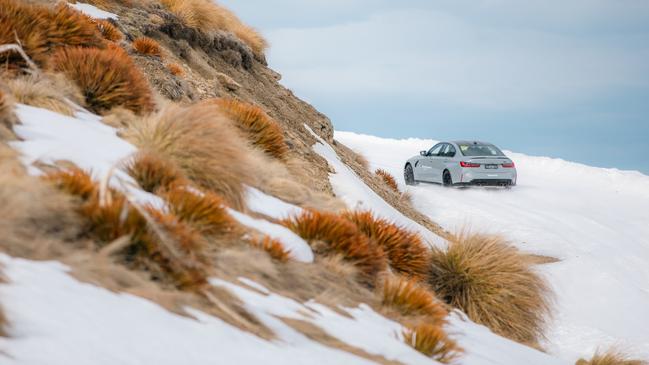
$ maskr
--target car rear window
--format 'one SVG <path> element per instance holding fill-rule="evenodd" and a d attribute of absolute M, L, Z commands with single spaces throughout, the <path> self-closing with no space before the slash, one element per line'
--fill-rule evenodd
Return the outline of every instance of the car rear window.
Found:
<path fill-rule="evenodd" d="M 499 150 L 496 146 L 492 145 L 480 144 L 460 144 L 459 146 L 462 154 L 469 157 L 476 156 L 504 156 L 503 152 Z"/>

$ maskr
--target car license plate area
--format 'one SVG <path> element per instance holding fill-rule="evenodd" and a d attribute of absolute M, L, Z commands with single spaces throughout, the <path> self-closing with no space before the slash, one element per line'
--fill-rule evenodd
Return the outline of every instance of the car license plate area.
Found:
<path fill-rule="evenodd" d="M 485 164 L 485 169 L 498 169 L 498 165 L 496 164 Z"/>

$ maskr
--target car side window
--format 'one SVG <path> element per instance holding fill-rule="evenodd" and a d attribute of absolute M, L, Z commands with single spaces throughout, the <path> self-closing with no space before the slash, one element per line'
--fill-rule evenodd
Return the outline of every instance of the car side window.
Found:
<path fill-rule="evenodd" d="M 447 146 L 445 153 L 445 157 L 454 157 L 456 154 L 456 150 L 454 146 L 449 144 L 447 144 L 448 148 Z"/>
<path fill-rule="evenodd" d="M 428 156 L 438 156 L 442 148 L 443 146 L 444 148 L 444 144 L 440 143 L 441 144 L 436 145 L 429 150 L 428 152 Z"/>
<path fill-rule="evenodd" d="M 444 144 L 442 148 L 438 154 L 437 156 L 442 157 L 444 157 L 446 153 L 448 144 Z"/>

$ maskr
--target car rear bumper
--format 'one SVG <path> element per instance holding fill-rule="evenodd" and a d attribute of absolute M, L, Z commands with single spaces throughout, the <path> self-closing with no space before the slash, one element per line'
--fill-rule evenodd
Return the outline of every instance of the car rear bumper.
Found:
<path fill-rule="evenodd" d="M 454 184 L 460 186 L 512 186 L 516 183 L 510 179 L 475 179 L 469 182 L 465 182 Z"/>
<path fill-rule="evenodd" d="M 512 169 L 493 171 L 479 171 L 464 169 L 459 180 L 459 185 L 489 186 L 509 186 L 516 185 L 517 175 L 516 170 Z"/>

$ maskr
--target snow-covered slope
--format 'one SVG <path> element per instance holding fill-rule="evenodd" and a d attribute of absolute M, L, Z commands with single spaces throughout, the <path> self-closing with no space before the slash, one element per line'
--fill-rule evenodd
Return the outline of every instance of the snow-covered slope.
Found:
<path fill-rule="evenodd" d="M 317 342 L 300 333 L 278 318 L 290 318 L 308 322 L 320 328 L 330 336 L 371 356 L 378 356 L 405 364 L 437 364 L 404 343 L 402 325 L 382 316 L 363 304 L 354 308 L 341 308 L 345 315 L 314 302 L 300 303 L 274 293 L 247 278 L 240 278 L 237 284 L 217 278 L 211 280 L 213 285 L 226 288 L 239 298 L 246 308 L 276 334 L 276 339 L 267 341 L 232 326 L 219 319 L 189 308 L 192 318 L 178 316 L 145 299 L 126 294 L 114 293 L 94 285 L 81 283 L 67 273 L 68 267 L 56 262 L 33 262 L 0 254 L 0 263 L 7 280 L 0 288 L 0 301 L 11 324 L 9 338 L 0 338 L 0 364 L 139 364 L 143 363 L 176 364 L 180 362 L 188 364 L 222 363 L 235 364 L 373 364 L 368 358 Z M 134 147 L 119 138 L 113 129 L 102 124 L 99 117 L 81 111 L 74 117 L 66 117 L 42 109 L 18 105 L 18 115 L 22 123 L 15 130 L 22 140 L 11 145 L 23 155 L 23 161 L 36 175 L 40 171 L 31 164 L 36 161 L 50 162 L 65 159 L 94 172 L 96 178 L 101 179 L 135 151 Z M 454 313 L 450 320 L 449 331 L 466 351 L 461 360 L 464 365 L 518 365 L 522 362 L 532 365 L 568 365 L 564 361 L 500 337 Z M 337 171 L 331 175 L 333 186 L 351 207 L 359 205 L 430 236 L 431 240 L 441 243 L 440 239 L 389 206 L 341 162 L 328 144 L 321 140 L 314 147 Z M 239 221 L 280 239 L 293 253 L 296 259 L 308 263 L 314 258 L 311 250 L 300 238 L 263 219 L 232 211 Z M 300 209 L 250 187 L 247 199 L 251 210 L 277 218 L 297 213 Z M 153 198 L 129 183 L 127 174 L 115 172 L 110 183 L 131 193 L 141 195 L 144 202 Z M 82 145 L 70 141 L 83 141 Z"/>
<path fill-rule="evenodd" d="M 596 168 L 566 161 L 506 152 L 516 163 L 519 175 L 518 186 L 510 190 L 484 189 L 447 189 L 440 186 L 425 184 L 406 188 L 412 194 L 415 207 L 448 230 L 469 229 L 503 234 L 524 251 L 559 258 L 560 262 L 541 266 L 540 270 L 546 275 L 556 291 L 556 318 L 548 333 L 550 351 L 573 362 L 578 356 L 591 354 L 596 347 L 616 344 L 647 358 L 649 353 L 649 177 L 638 172 Z M 403 190 L 402 168 L 407 159 L 432 146 L 436 141 L 418 139 L 396 140 L 336 131 L 335 138 L 365 156 L 373 168 L 384 168 L 397 177 Z"/>

